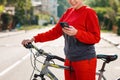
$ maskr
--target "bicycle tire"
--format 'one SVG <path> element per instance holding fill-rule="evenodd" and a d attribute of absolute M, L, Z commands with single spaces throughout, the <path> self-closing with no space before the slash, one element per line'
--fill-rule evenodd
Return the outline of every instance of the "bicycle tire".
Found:
<path fill-rule="evenodd" d="M 96 75 L 96 80 L 99 80 L 98 78 L 100 74 L 100 73 L 97 72 Z M 107 79 L 103 76 L 105 75 L 102 75 L 100 80 L 106 80 Z"/>
<path fill-rule="evenodd" d="M 120 80 L 120 78 L 118 79 L 116 80 Z"/>
<path fill-rule="evenodd" d="M 48 76 L 44 75 L 44 78 L 38 77 L 31 80 L 51 80 Z"/>

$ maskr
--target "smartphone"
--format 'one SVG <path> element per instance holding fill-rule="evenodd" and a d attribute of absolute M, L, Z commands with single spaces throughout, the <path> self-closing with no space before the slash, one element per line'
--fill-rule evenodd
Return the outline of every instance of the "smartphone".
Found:
<path fill-rule="evenodd" d="M 60 24 L 62 28 L 67 27 L 69 27 L 69 24 L 66 22 L 60 22 Z"/>

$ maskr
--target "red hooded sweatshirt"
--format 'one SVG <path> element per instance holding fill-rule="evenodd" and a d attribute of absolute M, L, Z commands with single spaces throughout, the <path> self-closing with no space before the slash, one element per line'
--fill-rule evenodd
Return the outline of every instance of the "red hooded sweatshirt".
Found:
<path fill-rule="evenodd" d="M 53 40 L 58 38 L 63 35 L 65 39 L 65 45 L 64 49 L 66 57 L 67 58 L 72 61 L 82 60 L 84 59 L 88 59 L 96 57 L 95 52 L 94 44 L 99 42 L 100 40 L 100 28 L 98 20 L 98 18 L 95 11 L 89 7 L 85 6 L 84 6 L 80 8 L 76 10 L 77 9 L 71 8 L 67 9 L 67 10 L 60 19 L 58 23 L 55 26 L 55 27 L 48 31 L 43 33 L 39 33 L 38 35 L 34 36 L 35 40 L 35 42 L 43 42 Z M 78 30 L 77 34 L 74 36 L 69 36 L 65 34 L 62 32 L 62 28 L 59 23 L 61 22 L 66 22 L 70 25 L 74 27 Z"/>

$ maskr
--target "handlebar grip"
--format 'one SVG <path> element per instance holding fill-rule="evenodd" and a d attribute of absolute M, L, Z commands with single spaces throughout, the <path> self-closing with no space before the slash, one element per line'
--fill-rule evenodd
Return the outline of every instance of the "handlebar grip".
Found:
<path fill-rule="evenodd" d="M 33 43 L 29 43 L 26 45 L 24 45 L 24 47 L 29 49 L 35 47 L 31 44 Z"/>

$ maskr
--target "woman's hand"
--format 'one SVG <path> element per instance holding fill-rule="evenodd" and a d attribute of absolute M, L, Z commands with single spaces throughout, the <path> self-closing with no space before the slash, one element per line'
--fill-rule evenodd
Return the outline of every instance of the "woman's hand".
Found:
<path fill-rule="evenodd" d="M 23 40 L 21 44 L 23 45 L 27 45 L 28 43 L 32 43 L 34 40 L 34 38 L 30 39 L 27 39 Z"/>
<path fill-rule="evenodd" d="M 74 26 L 69 26 L 69 28 L 67 27 L 62 28 L 63 32 L 70 36 L 73 36 L 77 34 L 78 30 L 73 27 Z"/>

